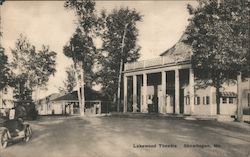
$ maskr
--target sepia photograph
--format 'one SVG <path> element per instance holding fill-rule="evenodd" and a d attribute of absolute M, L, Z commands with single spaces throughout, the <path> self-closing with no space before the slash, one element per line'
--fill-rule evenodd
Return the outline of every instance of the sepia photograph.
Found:
<path fill-rule="evenodd" d="M 250 32 L 250 0 L 0 0 L 0 157 L 250 157 Z"/>

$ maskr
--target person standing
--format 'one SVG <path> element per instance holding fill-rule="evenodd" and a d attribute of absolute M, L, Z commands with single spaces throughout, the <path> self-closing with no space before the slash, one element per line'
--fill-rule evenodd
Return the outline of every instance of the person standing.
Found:
<path fill-rule="evenodd" d="M 148 102 L 147 100 L 148 104 L 148 113 L 151 113 L 152 112 L 152 108 L 153 102 L 150 94 L 148 97 Z"/>
<path fill-rule="evenodd" d="M 157 95 L 154 95 L 152 99 L 153 105 L 152 104 L 152 109 L 154 113 L 158 113 L 158 99 Z"/>

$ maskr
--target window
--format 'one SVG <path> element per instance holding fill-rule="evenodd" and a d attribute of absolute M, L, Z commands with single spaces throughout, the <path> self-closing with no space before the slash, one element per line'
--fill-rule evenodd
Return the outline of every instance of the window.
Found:
<path fill-rule="evenodd" d="M 234 102 L 234 98 L 230 97 L 229 100 L 229 104 L 233 104 Z"/>
<path fill-rule="evenodd" d="M 151 95 L 148 95 L 148 99 L 151 99 Z"/>
<path fill-rule="evenodd" d="M 4 89 L 4 94 L 7 94 L 8 92 L 8 90 L 6 86 Z"/>
<path fill-rule="evenodd" d="M 186 96 L 186 105 L 190 105 L 190 100 L 189 96 Z"/>
<path fill-rule="evenodd" d="M 206 104 L 209 105 L 210 103 L 210 97 L 208 96 L 206 96 Z"/>
<path fill-rule="evenodd" d="M 200 97 L 198 95 L 197 100 L 197 105 L 200 105 Z"/>
<path fill-rule="evenodd" d="M 225 104 L 227 103 L 227 98 L 226 97 L 222 97 L 222 103 Z"/>
<path fill-rule="evenodd" d="M 249 107 L 250 105 L 250 93 L 248 93 L 247 96 L 247 102 L 249 103 L 247 103 Z"/>
<path fill-rule="evenodd" d="M 201 97 L 197 96 L 195 98 L 195 105 L 200 105 L 200 98 Z"/>

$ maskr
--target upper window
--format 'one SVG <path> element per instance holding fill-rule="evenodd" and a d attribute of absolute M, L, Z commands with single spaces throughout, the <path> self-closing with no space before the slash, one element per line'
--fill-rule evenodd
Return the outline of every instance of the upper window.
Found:
<path fill-rule="evenodd" d="M 230 97 L 229 98 L 229 104 L 233 104 L 234 102 L 234 98 Z"/>
<path fill-rule="evenodd" d="M 225 104 L 227 103 L 227 98 L 226 97 L 222 97 L 222 103 Z"/>
<path fill-rule="evenodd" d="M 4 89 L 4 94 L 7 94 L 8 92 L 8 88 L 6 86 Z"/>
<path fill-rule="evenodd" d="M 190 100 L 189 96 L 186 96 L 186 105 L 190 105 Z"/>
<path fill-rule="evenodd" d="M 250 106 L 250 93 L 248 93 L 247 96 L 248 106 Z"/>

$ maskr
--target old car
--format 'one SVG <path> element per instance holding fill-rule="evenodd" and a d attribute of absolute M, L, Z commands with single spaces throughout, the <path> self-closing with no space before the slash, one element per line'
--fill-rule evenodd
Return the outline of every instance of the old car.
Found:
<path fill-rule="evenodd" d="M 10 142 L 11 143 L 12 143 L 16 141 L 21 141 L 27 142 L 30 140 L 32 133 L 31 127 L 28 123 L 24 123 L 22 118 L 20 118 L 10 119 L 3 116 L 1 116 L 0 119 L 0 148 L 6 148 Z"/>

